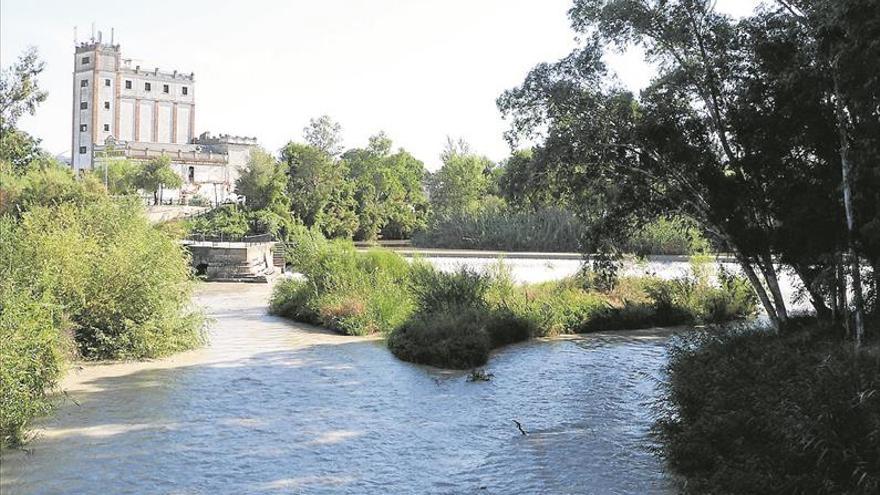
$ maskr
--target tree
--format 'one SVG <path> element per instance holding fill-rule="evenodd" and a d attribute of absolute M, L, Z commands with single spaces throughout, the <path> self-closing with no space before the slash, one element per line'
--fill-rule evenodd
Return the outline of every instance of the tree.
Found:
<path fill-rule="evenodd" d="M 93 172 L 93 175 L 99 178 L 102 183 L 106 177 L 107 183 L 107 189 L 110 194 L 117 195 L 125 195 L 135 193 L 137 189 L 138 176 L 141 172 L 141 167 L 133 161 L 125 159 L 106 159 L 97 166 Z"/>
<path fill-rule="evenodd" d="M 179 188 L 182 184 L 182 179 L 170 166 L 171 162 L 169 157 L 164 155 L 150 160 L 144 164 L 136 178 L 135 183 L 136 187 L 145 191 L 152 191 L 154 199 L 154 205 L 158 205 L 160 201 L 160 190 L 166 188 Z"/>
<path fill-rule="evenodd" d="M 840 205 L 831 198 L 839 162 L 828 154 L 827 139 L 814 139 L 829 127 L 829 101 L 814 83 L 822 78 L 808 68 L 811 57 L 797 58 L 804 79 L 793 77 L 790 70 L 780 70 L 779 51 L 766 51 L 749 19 L 738 23 L 711 10 L 711 2 L 699 0 L 577 0 L 570 12 L 573 26 L 583 37 L 583 46 L 556 64 L 541 64 L 530 73 L 523 85 L 502 95 L 498 106 L 512 119 L 511 142 L 526 137 L 543 138 L 533 160 L 536 173 L 550 172 L 566 185 L 581 212 L 601 212 L 592 219 L 593 245 L 601 245 L 601 239 L 627 234 L 644 222 L 658 216 L 692 217 L 721 249 L 735 254 L 775 326 L 784 326 L 788 310 L 777 281 L 778 261 L 788 262 L 809 288 L 813 273 L 837 253 L 839 224 L 830 219 Z M 605 47 L 623 48 L 639 44 L 660 73 L 638 97 L 618 86 L 601 60 Z M 826 304 L 820 290 L 809 293 L 818 311 Z M 807 226 L 812 219 L 835 227 L 823 232 Z M 796 245 L 785 238 L 796 230 L 802 242 Z M 600 195 L 603 210 L 588 207 Z"/>
<path fill-rule="evenodd" d="M 357 229 L 358 224 L 353 186 L 348 177 L 347 165 L 343 162 L 337 162 L 326 152 L 312 145 L 290 142 L 282 149 L 281 160 L 287 165 L 289 177 L 288 182 L 288 190 L 293 214 L 308 227 L 318 227 L 328 237 L 351 237 Z"/>
<path fill-rule="evenodd" d="M 878 249 L 871 239 L 872 224 L 876 222 L 880 196 L 876 195 L 880 167 L 877 163 L 880 150 L 880 75 L 873 64 L 880 56 L 880 47 L 877 42 L 880 31 L 880 2 L 873 0 L 860 0 L 849 2 L 789 0 L 777 1 L 788 14 L 788 25 L 783 25 L 785 32 L 803 32 L 797 50 L 808 55 L 815 69 L 827 75 L 821 83 L 828 101 L 833 102 L 833 112 L 841 174 L 840 180 L 846 223 L 846 243 L 854 306 L 853 316 L 856 342 L 860 343 L 864 333 L 864 304 L 861 277 L 861 259 L 865 254 L 874 268 L 874 298 L 880 283 L 878 279 Z M 861 225 L 859 209 L 867 220 Z"/>
<path fill-rule="evenodd" d="M 431 206 L 434 214 L 440 216 L 464 213 L 473 213 L 480 208 L 481 201 L 488 191 L 490 183 L 488 175 L 492 168 L 492 162 L 486 158 L 472 153 L 466 142 L 462 141 L 455 142 L 450 138 L 445 149 L 441 154 L 442 167 L 429 178 L 429 189 Z"/>
<path fill-rule="evenodd" d="M 24 114 L 34 115 L 37 106 L 47 98 L 47 93 L 39 89 L 37 78 L 46 66 L 39 58 L 36 48 L 31 47 L 24 52 L 13 66 L 0 70 L 0 159 L 8 161 L 17 168 L 23 167 L 43 154 L 39 146 L 41 141 L 16 128 L 18 120 Z"/>
<path fill-rule="evenodd" d="M 341 133 L 342 129 L 341 125 L 333 120 L 327 115 L 323 115 L 319 117 L 310 119 L 309 123 L 303 130 L 303 137 L 308 144 L 324 152 L 331 157 L 336 157 L 341 153 L 342 149 L 341 145 L 342 141 Z"/>
<path fill-rule="evenodd" d="M 342 157 L 346 164 L 355 188 L 355 197 L 358 203 L 359 228 L 356 236 L 362 239 L 373 240 L 381 233 L 386 237 L 403 238 L 410 236 L 415 230 L 424 226 L 427 212 L 427 201 L 422 186 L 422 182 L 426 174 L 423 163 L 401 148 L 397 153 L 391 154 L 392 141 L 382 132 L 369 138 L 368 148 L 348 150 Z"/>
<path fill-rule="evenodd" d="M 235 188 L 235 193 L 244 196 L 247 207 L 252 210 L 269 210 L 280 215 L 288 215 L 290 208 L 290 199 L 287 195 L 287 164 L 277 160 L 263 149 L 253 149 L 251 153 L 246 167 L 241 170 Z"/>

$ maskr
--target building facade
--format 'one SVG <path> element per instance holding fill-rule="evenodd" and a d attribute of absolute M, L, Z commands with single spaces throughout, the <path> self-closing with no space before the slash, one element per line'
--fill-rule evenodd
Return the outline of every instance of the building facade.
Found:
<path fill-rule="evenodd" d="M 222 135 L 214 137 L 207 133 L 195 136 L 195 97 L 194 74 L 163 71 L 158 68 L 147 70 L 122 57 L 119 44 L 103 44 L 99 33 L 98 38 L 76 45 L 73 78 L 73 104 L 71 165 L 76 172 L 91 170 L 105 160 L 119 158 L 142 162 L 164 155 L 171 159 L 172 167 L 182 177 L 184 185 L 178 190 L 165 190 L 165 198 L 177 202 L 185 202 L 197 196 L 212 202 L 232 200 L 239 168 L 246 165 L 251 149 L 257 145 L 256 138 Z"/>

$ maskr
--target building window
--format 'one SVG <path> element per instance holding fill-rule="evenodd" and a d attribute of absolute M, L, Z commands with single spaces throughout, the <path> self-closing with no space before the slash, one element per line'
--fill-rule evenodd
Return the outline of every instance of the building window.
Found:
<path fill-rule="evenodd" d="M 82 57 L 81 62 L 84 65 L 86 65 L 90 63 L 90 57 Z"/>
<path fill-rule="evenodd" d="M 80 124 L 80 132 L 86 132 L 87 130 L 87 124 Z"/>
<path fill-rule="evenodd" d="M 82 80 L 81 81 L 81 87 L 88 87 L 88 80 L 84 80 L 86 79 Z"/>
<path fill-rule="evenodd" d="M 163 93 L 169 93 L 170 91 L 169 85 L 165 84 L 163 86 Z"/>
<path fill-rule="evenodd" d="M 147 82 L 144 85 L 145 92 L 146 91 L 151 91 L 151 83 Z"/>
<path fill-rule="evenodd" d="M 193 183 L 195 178 L 195 170 L 194 166 L 189 166 L 188 169 L 188 181 L 189 183 Z"/>
<path fill-rule="evenodd" d="M 110 130 L 110 125 L 105 123 L 103 127 L 105 132 L 109 132 Z"/>
<path fill-rule="evenodd" d="M 182 88 L 182 95 L 188 95 L 188 87 L 184 86 Z"/>
<path fill-rule="evenodd" d="M 106 110 L 110 110 L 110 103 L 109 101 L 105 101 L 104 104 L 104 109 Z"/>
<path fill-rule="evenodd" d="M 79 154 L 86 154 L 87 150 L 87 147 L 85 146 L 80 146 L 79 149 Z"/>
<path fill-rule="evenodd" d="M 132 89 L 132 81 L 130 80 L 126 80 L 125 83 L 125 89 Z"/>
<path fill-rule="evenodd" d="M 88 107 L 88 103 L 86 102 L 81 102 L 80 105 L 80 109 L 82 110 L 86 110 Z"/>
<path fill-rule="evenodd" d="M 106 87 L 110 87 L 111 85 L 111 80 L 109 79 L 105 79 L 104 82 Z"/>

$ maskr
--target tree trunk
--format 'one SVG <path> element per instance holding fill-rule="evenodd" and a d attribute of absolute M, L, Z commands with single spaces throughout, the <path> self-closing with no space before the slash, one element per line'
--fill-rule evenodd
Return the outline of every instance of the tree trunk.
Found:
<path fill-rule="evenodd" d="M 864 335 L 864 302 L 863 298 L 860 268 L 861 263 L 855 245 L 856 227 L 854 207 L 852 197 L 852 181 L 853 167 L 849 157 L 849 145 L 846 127 L 846 114 L 840 92 L 839 77 L 836 65 L 833 70 L 835 107 L 837 122 L 842 172 L 843 197 L 846 215 L 848 239 L 848 254 L 852 279 L 853 299 L 853 312 L 854 336 L 856 348 L 860 346 Z"/>
<path fill-rule="evenodd" d="M 828 307 L 825 301 L 825 297 L 817 290 L 815 286 L 816 276 L 811 274 L 808 268 L 796 263 L 793 267 L 798 276 L 801 280 L 809 295 L 812 304 L 816 312 L 817 317 L 821 320 L 829 320 L 833 318 L 833 313 Z"/>
<path fill-rule="evenodd" d="M 775 308 L 771 302 L 763 285 L 757 275 L 752 265 L 748 259 L 737 251 L 735 255 L 741 266 L 744 272 L 751 284 L 769 317 L 774 328 L 778 332 L 781 328 L 780 319 Z"/>
<path fill-rule="evenodd" d="M 780 324 L 784 326 L 788 320 L 787 310 L 785 300 L 781 292 L 773 263 L 772 256 L 768 253 L 759 260 L 758 265 L 763 274 L 774 303 L 776 308 L 777 315 L 780 321 Z"/>
<path fill-rule="evenodd" d="M 850 332 L 850 321 L 848 315 L 847 281 L 845 269 L 845 263 L 841 252 L 837 266 L 838 273 L 837 282 L 837 295 L 839 302 L 838 304 L 841 312 L 840 316 L 842 319 L 848 336 Z"/>

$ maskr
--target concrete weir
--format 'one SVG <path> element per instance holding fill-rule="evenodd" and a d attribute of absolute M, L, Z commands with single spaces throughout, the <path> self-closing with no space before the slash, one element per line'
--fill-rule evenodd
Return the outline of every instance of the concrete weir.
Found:
<path fill-rule="evenodd" d="M 191 263 L 196 275 L 209 281 L 266 283 L 279 274 L 281 270 L 274 266 L 273 259 L 274 242 L 222 242 L 200 241 L 184 241 L 184 245 L 191 255 Z"/>

